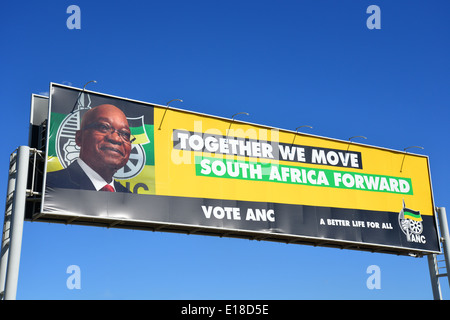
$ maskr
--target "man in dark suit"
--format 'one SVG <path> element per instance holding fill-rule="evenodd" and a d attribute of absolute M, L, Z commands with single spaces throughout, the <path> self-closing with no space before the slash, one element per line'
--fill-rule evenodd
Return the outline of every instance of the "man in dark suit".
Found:
<path fill-rule="evenodd" d="M 104 104 L 91 109 L 85 113 L 81 122 L 81 129 L 76 132 L 75 142 L 80 148 L 80 157 L 65 169 L 47 174 L 47 181 L 46 185 L 51 188 L 65 188 L 103 191 L 118 192 L 131 192 L 112 178 L 115 172 L 124 166 L 130 157 L 131 145 L 134 139 L 130 132 L 128 122 L 124 113 L 116 107 L 108 104 Z"/>

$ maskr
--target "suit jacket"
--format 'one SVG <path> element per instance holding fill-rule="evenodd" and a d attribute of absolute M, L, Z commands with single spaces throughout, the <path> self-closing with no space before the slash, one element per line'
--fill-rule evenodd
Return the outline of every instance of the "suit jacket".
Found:
<path fill-rule="evenodd" d="M 89 178 L 79 165 L 76 160 L 65 169 L 53 172 L 48 173 L 47 176 L 46 184 L 48 187 L 57 188 L 80 189 L 87 190 L 96 190 L 93 184 Z M 117 192 L 122 192 L 131 193 L 128 189 L 123 186 L 118 182 L 114 180 L 114 186 Z"/>

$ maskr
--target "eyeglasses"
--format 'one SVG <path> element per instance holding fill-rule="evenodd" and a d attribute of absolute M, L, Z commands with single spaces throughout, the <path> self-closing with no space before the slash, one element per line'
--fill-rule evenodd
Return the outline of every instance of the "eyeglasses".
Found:
<path fill-rule="evenodd" d="M 101 133 L 106 134 L 108 133 L 113 134 L 114 132 L 118 132 L 117 133 L 122 140 L 127 143 L 131 143 L 135 141 L 136 139 L 132 134 L 126 131 L 122 130 L 118 130 L 114 128 L 110 125 L 106 123 L 102 123 L 98 122 L 99 123 L 93 123 L 84 127 L 82 130 L 93 129 Z"/>

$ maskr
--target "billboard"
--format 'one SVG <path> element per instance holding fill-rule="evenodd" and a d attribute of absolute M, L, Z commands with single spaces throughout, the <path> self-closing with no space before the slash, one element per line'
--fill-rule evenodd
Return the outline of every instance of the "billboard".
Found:
<path fill-rule="evenodd" d="M 34 219 L 97 225 L 244 238 L 404 254 L 423 254 L 440 251 L 437 233 L 428 157 L 355 143 L 305 134 L 162 106 L 78 89 L 51 83 L 50 92 L 44 192 L 41 209 Z M 114 192 L 104 192 L 107 184 Z"/>

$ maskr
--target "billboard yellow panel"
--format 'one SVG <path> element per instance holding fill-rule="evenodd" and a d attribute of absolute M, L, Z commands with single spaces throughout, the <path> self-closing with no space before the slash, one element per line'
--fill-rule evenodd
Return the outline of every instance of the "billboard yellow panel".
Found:
<path fill-rule="evenodd" d="M 241 122 L 234 123 L 229 130 L 231 120 L 199 115 L 178 110 L 171 110 L 163 123 L 161 130 L 155 130 L 156 151 L 156 186 L 157 194 L 175 196 L 218 198 L 232 200 L 271 202 L 380 211 L 400 211 L 403 201 L 410 207 L 420 211 L 422 215 L 432 216 L 434 212 L 428 162 L 428 158 L 424 156 L 309 135 L 269 128 Z M 163 109 L 155 109 L 155 121 L 159 121 Z"/>

